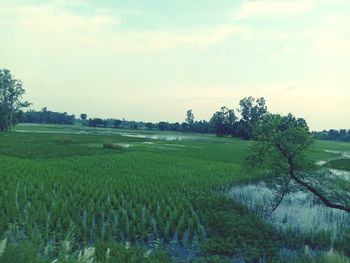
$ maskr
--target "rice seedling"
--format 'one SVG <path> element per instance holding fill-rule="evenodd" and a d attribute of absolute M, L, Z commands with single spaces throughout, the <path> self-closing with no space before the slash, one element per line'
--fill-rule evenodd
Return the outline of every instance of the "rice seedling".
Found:
<path fill-rule="evenodd" d="M 59 131 L 47 126 L 39 126 L 34 129 L 47 129 L 52 133 L 13 133 L 9 136 L 0 135 L 0 183 L 0 238 L 11 244 L 31 243 L 42 257 L 50 260 L 59 259 L 61 254 L 71 254 L 75 260 L 80 259 L 87 255 L 102 262 L 120 256 L 135 257 L 143 260 L 169 260 L 169 256 L 195 259 L 203 255 L 218 255 L 231 257 L 238 254 L 247 259 L 274 258 L 278 255 L 279 245 L 276 232 L 258 218 L 218 193 L 224 189 L 229 189 L 236 183 L 258 179 L 253 176 L 242 173 L 242 161 L 248 149 L 249 142 L 205 136 L 200 140 L 181 138 L 181 147 L 170 147 L 156 148 L 165 144 L 174 144 L 166 140 L 169 133 L 156 139 L 144 138 L 122 136 L 113 130 L 108 134 L 94 134 L 88 129 L 85 134 L 70 133 L 73 143 L 69 144 L 54 142 Z M 326 214 L 328 219 L 340 218 L 343 216 Z M 117 155 L 112 150 L 124 150 Z M 101 147 L 89 147 L 92 143 Z M 86 253 L 93 247 L 94 253 Z M 164 250 L 168 251 L 167 256 L 163 255 Z M 315 153 L 323 155 L 323 150 Z M 134 145 L 128 148 L 122 145 Z"/>

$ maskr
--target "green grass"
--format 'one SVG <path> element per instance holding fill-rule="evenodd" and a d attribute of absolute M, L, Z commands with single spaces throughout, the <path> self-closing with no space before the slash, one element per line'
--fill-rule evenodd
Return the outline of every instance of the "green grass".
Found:
<path fill-rule="evenodd" d="M 331 160 L 329 163 L 330 166 L 335 169 L 345 170 L 350 171 L 350 159 L 338 159 L 334 160 Z"/>
<path fill-rule="evenodd" d="M 276 231 L 240 206 L 221 196 L 217 191 L 243 181 L 260 179 L 245 173 L 242 165 L 252 143 L 232 138 L 219 138 L 209 135 L 185 135 L 193 136 L 193 140 L 172 141 L 154 140 L 147 138 L 126 137 L 124 133 L 152 135 L 159 134 L 166 136 L 183 135 L 179 133 L 114 129 L 91 128 L 79 126 L 37 125 L 18 125 L 15 130 L 24 132 L 1 133 L 0 138 L 0 238 L 9 237 L 9 243 L 28 242 L 47 258 L 57 258 L 62 248 L 64 240 L 69 239 L 75 251 L 91 246 L 96 246 L 96 253 L 103 262 L 107 249 L 127 241 L 139 245 L 161 242 L 163 249 L 173 243 L 177 236 L 178 246 L 185 246 L 191 244 L 200 246 L 202 257 L 231 257 L 235 254 L 240 254 L 247 259 L 256 260 L 264 254 L 271 262 L 278 259 L 278 250 L 282 239 Z M 308 156 L 315 160 L 333 157 L 334 154 L 324 152 L 325 149 L 350 150 L 350 144 L 316 141 Z M 130 144 L 129 148 L 117 151 L 103 145 Z"/>

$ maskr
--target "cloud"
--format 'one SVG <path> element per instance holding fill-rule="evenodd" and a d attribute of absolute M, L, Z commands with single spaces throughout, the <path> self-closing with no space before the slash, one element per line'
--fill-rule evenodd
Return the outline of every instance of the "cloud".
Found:
<path fill-rule="evenodd" d="M 249 37 L 250 31 L 242 27 L 231 25 L 217 25 L 219 26 L 214 26 L 174 32 L 158 31 L 137 31 L 119 32 L 111 36 L 111 40 L 117 44 L 122 37 L 127 43 L 131 43 L 128 47 L 124 46 L 125 50 L 134 51 L 161 50 L 174 48 L 180 46 L 204 47 L 221 43 L 232 37 L 236 37 L 240 38 Z"/>
<path fill-rule="evenodd" d="M 275 16 L 282 15 L 288 15 L 305 12 L 310 10 L 314 7 L 310 1 L 306 0 L 300 1 L 302 0 L 257 0 L 255 1 L 246 1 L 243 5 L 239 13 L 236 17 L 237 20 L 246 19 L 257 17 Z"/>
<path fill-rule="evenodd" d="M 44 31 L 51 32 L 49 31 L 58 32 L 65 32 L 69 33 L 69 31 L 73 30 L 77 33 L 86 31 L 87 30 L 99 30 L 107 27 L 119 25 L 119 21 L 117 18 L 103 14 L 96 14 L 92 16 L 81 16 L 70 13 L 54 5 L 45 5 L 43 6 L 18 6 L 15 11 L 11 8 L 12 13 L 15 17 L 17 24 L 25 30 L 28 31 Z"/>
<path fill-rule="evenodd" d="M 196 48 L 219 44 L 227 40 L 232 37 L 247 37 L 251 34 L 249 30 L 243 27 L 230 24 L 222 24 L 214 26 L 207 26 L 185 29 L 163 31 L 165 30 L 142 30 L 122 29 L 118 26 L 122 23 L 122 18 L 118 17 L 104 10 L 96 9 L 95 15 L 85 16 L 73 13 L 68 11 L 63 8 L 65 2 L 59 1 L 54 4 L 49 4 L 36 6 L 32 5 L 0 4 L 0 15 L 6 16 L 9 24 L 13 27 L 17 27 L 15 31 L 34 41 L 39 41 L 41 46 L 46 44 L 52 47 L 63 44 L 60 39 L 69 39 L 69 44 L 65 43 L 70 49 L 75 47 L 79 50 L 82 46 L 86 47 L 99 48 L 114 52 L 149 52 L 166 50 L 180 46 L 191 46 Z"/>

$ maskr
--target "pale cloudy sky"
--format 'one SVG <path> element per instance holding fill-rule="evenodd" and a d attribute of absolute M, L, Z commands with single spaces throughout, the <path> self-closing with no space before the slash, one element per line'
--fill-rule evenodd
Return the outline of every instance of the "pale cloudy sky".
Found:
<path fill-rule="evenodd" d="M 350 0 L 176 0 L 172 1 L 158 0 L 108 0 L 104 1 L 92 0 L 0 0 L 0 68 L 9 68 L 15 76 L 23 81 L 27 92 L 26 99 L 34 103 L 33 109 L 40 109 L 45 106 L 52 110 L 79 114 L 85 111 L 90 117 L 97 116 L 152 121 L 184 121 L 186 109 L 192 108 L 197 119 L 207 119 L 224 104 L 235 109 L 240 99 L 246 96 L 265 97 L 270 111 L 278 113 L 292 113 L 306 119 L 312 129 L 350 128 Z"/>

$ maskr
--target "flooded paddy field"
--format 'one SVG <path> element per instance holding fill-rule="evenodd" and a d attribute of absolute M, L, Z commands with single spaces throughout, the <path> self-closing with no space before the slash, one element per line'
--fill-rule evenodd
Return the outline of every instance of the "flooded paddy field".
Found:
<path fill-rule="evenodd" d="M 227 194 L 231 198 L 247 207 L 251 210 L 256 211 L 268 222 L 274 226 L 282 230 L 291 230 L 306 234 L 322 232 L 328 232 L 332 239 L 335 239 L 341 235 L 343 230 L 350 226 L 350 216 L 347 212 L 328 208 L 322 204 L 310 194 L 302 190 L 294 192 L 286 196 L 277 209 L 269 216 L 264 215 L 264 210 L 273 206 L 275 199 L 275 192 L 268 187 L 265 182 L 254 183 L 256 184 L 234 186 Z"/>
<path fill-rule="evenodd" d="M 243 173 L 244 158 L 252 142 L 229 138 L 219 138 L 209 135 L 115 129 L 44 125 L 19 125 L 16 132 L 0 135 L 0 243 L 7 242 L 5 253 L 20 254 L 28 245 L 43 262 L 51 262 L 64 254 L 69 243 L 72 256 L 82 251 L 93 251 L 92 256 L 96 262 L 110 253 L 127 256 L 138 255 L 138 259 L 150 258 L 151 262 L 205 262 L 218 259 L 230 262 L 279 262 L 281 249 L 292 247 L 288 236 L 282 232 L 290 228 L 304 233 L 317 230 L 324 231 L 335 240 L 334 250 L 343 254 L 348 253 L 344 242 L 336 240 L 343 234 L 341 228 L 350 221 L 342 214 L 324 210 L 318 203 L 302 193 L 294 192 L 295 200 L 286 198 L 287 203 L 274 213 L 273 218 L 265 219 L 253 210 L 262 205 L 261 199 L 268 203 L 271 197 L 271 191 L 263 181 L 248 186 L 243 182 L 252 181 L 257 182 L 257 178 L 253 175 Z M 316 162 L 324 160 L 323 169 L 336 169 L 328 166 L 328 160 L 337 157 L 339 153 L 325 151 L 350 151 L 350 145 L 316 141 L 310 156 Z M 302 235 L 297 244 L 293 243 L 293 249 L 303 249 L 310 239 Z M 321 239 L 313 239 L 312 248 L 330 249 Z M 229 198 L 217 193 L 222 189 L 230 189 Z M 335 176 L 348 177 L 345 172 L 331 170 Z M 306 215 L 305 209 L 313 212 Z M 319 216 L 319 211 L 323 211 L 324 216 Z M 251 211 L 241 208 L 247 206 Z"/>
<path fill-rule="evenodd" d="M 327 207 L 323 204 L 312 194 L 306 191 L 297 185 L 290 186 L 295 189 L 286 195 L 276 209 L 270 214 L 271 209 L 280 197 L 272 186 L 274 181 L 268 180 L 245 184 L 238 184 L 227 191 L 225 195 L 257 214 L 266 222 L 282 233 L 287 233 L 302 236 L 313 236 L 322 235 L 326 237 L 326 243 L 329 249 L 333 250 L 333 245 L 338 242 L 343 242 L 345 246 L 350 247 L 350 241 L 349 237 L 350 227 L 350 215 L 348 212 Z M 316 173 L 323 175 L 325 179 L 329 179 L 343 185 L 346 184 L 350 187 L 350 171 L 330 168 L 329 163 L 334 160 L 343 159 L 350 163 L 350 152 L 346 151 L 325 150 L 325 152 L 337 155 L 324 160 L 320 160 L 315 162 L 319 169 Z M 280 253 L 291 253 L 295 256 L 298 253 L 294 250 L 283 248 Z M 343 197 L 349 199 L 350 195 L 350 191 L 343 192 Z M 315 256 L 318 253 L 313 252 Z"/>
<path fill-rule="evenodd" d="M 101 136 L 110 135 L 118 135 L 133 138 L 149 139 L 154 140 L 177 141 L 200 141 L 207 140 L 206 136 L 200 135 L 186 134 L 178 132 L 164 132 L 148 130 L 144 130 L 126 129 L 102 128 L 94 128 L 85 126 L 71 125 L 48 125 L 26 124 L 19 124 L 15 129 L 16 132 L 40 133 L 57 134 L 80 134 L 103 135 Z"/>

